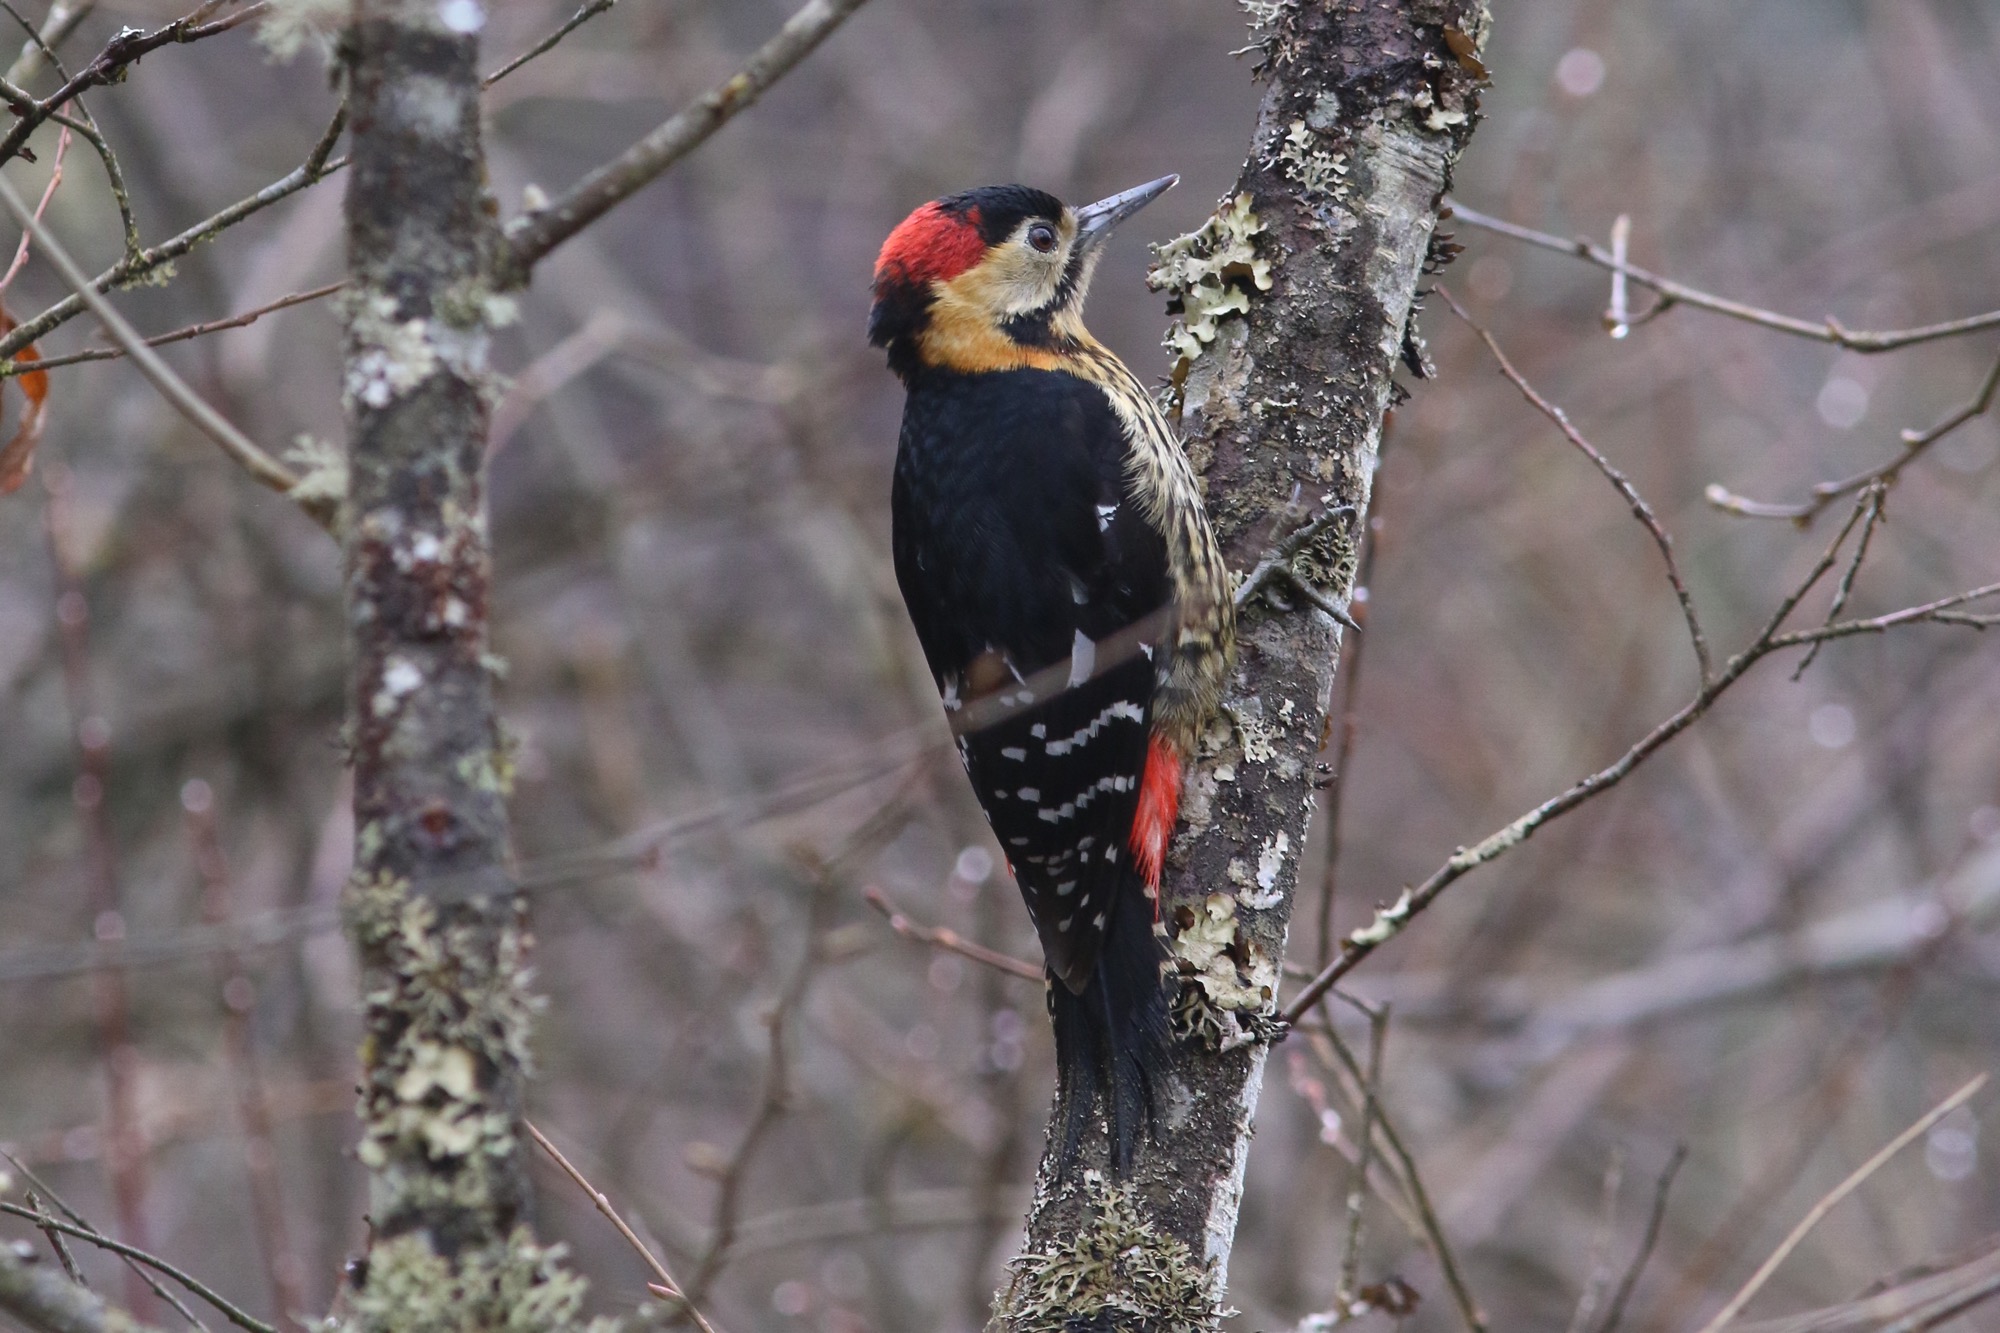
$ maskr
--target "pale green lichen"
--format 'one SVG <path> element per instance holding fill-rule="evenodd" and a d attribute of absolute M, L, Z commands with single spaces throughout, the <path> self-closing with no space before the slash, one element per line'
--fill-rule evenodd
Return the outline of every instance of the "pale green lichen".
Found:
<path fill-rule="evenodd" d="M 299 434 L 287 456 L 299 474 L 299 479 L 286 493 L 301 504 L 325 503 L 338 505 L 347 495 L 349 483 L 348 461 L 344 450 L 337 442 L 320 440 L 308 434 Z"/>
<path fill-rule="evenodd" d="M 178 275 L 176 265 L 171 261 L 166 261 L 131 274 L 117 284 L 117 290 L 131 290 L 143 287 L 165 288 L 170 285 Z"/>
<path fill-rule="evenodd" d="M 347 1314 L 337 1327 L 344 1333 L 614 1333 L 620 1323 L 609 1319 L 579 1320 L 588 1283 L 562 1266 L 563 1245 L 539 1246 L 525 1228 L 519 1228 L 500 1246 L 463 1251 L 451 1262 L 433 1252 L 426 1239 L 412 1233 L 376 1244 L 369 1253 L 366 1277 L 349 1296 Z"/>
<path fill-rule="evenodd" d="M 270 0 L 256 29 L 256 38 L 277 61 L 289 61 L 310 45 L 323 56 L 331 56 L 336 32 L 352 18 L 352 0 Z"/>
<path fill-rule="evenodd" d="M 1199 906 L 1183 904 L 1176 911 L 1168 946 L 1183 986 L 1173 1013 L 1176 1036 L 1226 1051 L 1267 1037 L 1278 984 L 1278 967 L 1266 950 L 1242 928 L 1236 895 L 1218 892 L 1210 894 Z M 1232 861 L 1228 873 L 1247 889 L 1253 882 L 1251 868 L 1239 861 Z"/>
<path fill-rule="evenodd" d="M 1239 193 L 1223 204 L 1199 230 L 1153 248 L 1156 261 L 1147 277 L 1149 288 L 1169 294 L 1169 311 L 1181 316 L 1167 333 L 1164 344 L 1184 361 L 1193 361 L 1217 338 L 1219 324 L 1231 316 L 1249 312 L 1252 291 L 1268 291 L 1273 283 L 1270 262 L 1257 256 L 1255 240 L 1266 228 L 1254 211 L 1249 193 Z"/>
<path fill-rule="evenodd" d="M 1010 1333 L 1064 1333 L 1073 1329 L 1116 1329 L 1124 1333 L 1200 1333 L 1213 1327 L 1225 1312 L 1218 1308 L 1209 1271 L 1181 1241 L 1156 1229 L 1139 1210 L 1128 1185 L 1108 1186 L 1100 1172 L 1087 1170 L 1082 1177 L 1089 1217 L 1084 1225 L 1043 1248 L 1023 1255 L 1012 1262 L 1012 1276 L 1001 1297 L 995 1327 Z"/>
<path fill-rule="evenodd" d="M 1292 121 L 1277 151 L 1277 161 L 1286 167 L 1288 176 L 1298 185 L 1303 196 L 1329 198 L 1345 192 L 1344 178 L 1349 170 L 1345 154 L 1329 152 L 1318 146 L 1318 135 L 1305 118 Z"/>
<path fill-rule="evenodd" d="M 1413 904 L 1413 892 L 1406 886 L 1394 904 L 1377 910 L 1369 925 L 1351 932 L 1347 940 L 1356 947 L 1369 947 L 1381 944 L 1396 934 L 1411 915 Z"/>
<path fill-rule="evenodd" d="M 395 297 L 383 292 L 357 291 L 344 298 L 343 307 L 355 353 L 350 357 L 343 389 L 345 398 L 379 410 L 434 375 L 441 361 L 430 333 L 429 322 L 421 318 L 399 319 L 400 306 Z"/>
<path fill-rule="evenodd" d="M 527 936 L 518 922 L 456 921 L 396 876 L 356 876 L 343 902 L 348 927 L 371 968 L 364 1003 L 372 1031 L 364 1050 L 363 1133 L 356 1157 L 375 1174 L 376 1210 L 381 1215 L 425 1214 L 441 1209 L 487 1212 L 496 1207 L 494 1162 L 518 1151 L 509 1106 L 497 1104 L 488 1084 L 494 1070 L 529 1068 L 529 1027 L 534 1007 L 527 985 Z M 385 1043 L 376 1034 L 394 1032 Z"/>

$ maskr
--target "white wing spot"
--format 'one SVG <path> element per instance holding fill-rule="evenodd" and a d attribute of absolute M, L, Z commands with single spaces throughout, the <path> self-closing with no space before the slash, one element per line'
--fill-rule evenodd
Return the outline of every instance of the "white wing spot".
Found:
<path fill-rule="evenodd" d="M 1019 747 L 1003 747 L 1000 752 L 1002 757 L 1014 761 L 1024 761 L 1026 757 L 1026 749 Z"/>
<path fill-rule="evenodd" d="M 1028 802 L 1035 802 L 1040 800 L 1041 793 L 1038 788 L 1030 787 L 1024 787 L 1019 789 L 1016 794 L 1020 800 Z"/>
<path fill-rule="evenodd" d="M 1030 729 L 1030 735 L 1036 739 L 1045 739 L 1047 733 L 1045 724 L 1033 724 Z"/>
<path fill-rule="evenodd" d="M 1065 897 L 1074 892 L 1077 886 L 1077 882 L 1072 880 L 1059 883 L 1056 886 L 1056 895 Z"/>
<path fill-rule="evenodd" d="M 1082 684 L 1091 677 L 1094 667 L 1095 645 L 1080 629 L 1074 633 L 1071 657 L 1071 667 L 1067 684 L 1072 688 Z"/>
<path fill-rule="evenodd" d="M 1107 530 L 1111 523 L 1119 506 L 1115 504 L 1099 504 L 1096 509 L 1100 532 Z"/>

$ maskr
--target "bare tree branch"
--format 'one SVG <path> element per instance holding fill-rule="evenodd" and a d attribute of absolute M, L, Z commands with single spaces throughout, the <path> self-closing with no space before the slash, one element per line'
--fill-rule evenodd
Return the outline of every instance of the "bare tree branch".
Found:
<path fill-rule="evenodd" d="M 101 293 L 153 272 L 247 218 L 346 167 L 347 158 L 332 159 L 332 151 L 346 125 L 345 107 L 335 114 L 300 166 L 257 192 L 230 205 L 166 241 L 147 249 L 136 259 L 124 259 L 88 282 L 90 291 Z M 74 293 L 0 337 L 0 376 L 19 373 L 10 357 L 89 308 L 81 293 Z"/>
<path fill-rule="evenodd" d="M 1046 973 L 1043 967 L 985 947 L 967 939 L 949 928 L 927 926 L 915 921 L 897 909 L 879 889 L 869 889 L 866 894 L 867 903 L 886 918 L 891 929 L 897 934 L 961 956 L 1003 973 L 1036 983 L 1045 981 Z"/>
<path fill-rule="evenodd" d="M 34 1333 L 147 1333 L 145 1328 L 121 1313 L 108 1310 L 103 1301 L 53 1268 L 35 1262 L 22 1246 L 0 1244 L 0 1307 Z"/>
<path fill-rule="evenodd" d="M 1710 650 L 1690 592 L 1680 572 L 1670 536 L 1628 478 L 1576 429 L 1563 410 L 1536 391 L 1507 358 L 1490 332 L 1471 317 L 1442 283 L 1436 289 L 1457 316 L 1471 328 L 1493 355 L 1502 375 L 1580 451 L 1590 460 L 1626 501 L 1661 553 L 1668 579 L 1684 617 L 1698 665 L 1700 681 L 1705 685 L 1715 675 Z"/>
<path fill-rule="evenodd" d="M 586 0 L 571 16 L 546 37 L 481 80 L 482 90 L 490 88 L 523 66 L 551 50 L 579 27 L 613 7 L 618 0 Z"/>
<path fill-rule="evenodd" d="M 1808 522 L 1836 499 L 1876 484 L 1894 482 L 1902 470 L 1940 440 L 1969 421 L 1990 411 L 2000 389 L 2000 356 L 1996 360 L 1969 401 L 1952 410 L 1932 426 L 1921 430 L 1907 429 L 1901 433 L 1902 450 L 1896 457 L 1843 479 L 1821 482 L 1812 487 L 1806 500 L 1795 503 L 1762 502 L 1739 496 L 1717 483 L 1706 488 L 1705 498 L 1711 505 L 1726 512 L 1748 517 L 1784 519 L 1800 523 Z"/>
<path fill-rule="evenodd" d="M 144 346 L 156 347 L 199 338 L 213 333 L 250 326 L 264 316 L 337 293 L 345 287 L 344 280 L 309 290 L 292 293 L 240 314 L 195 324 L 144 339 Z M 15 374 L 59 368 L 82 363 L 121 358 L 128 354 L 122 347 L 88 349 L 71 354 L 13 363 Z"/>
<path fill-rule="evenodd" d="M 180 1284 L 197 1297 L 211 1305 L 232 1323 L 250 1333 L 279 1333 L 274 1327 L 254 1318 L 201 1281 L 172 1264 L 141 1248 L 123 1243 L 87 1227 L 57 1220 L 35 1210 L 0 1201 L 0 1213 L 34 1220 L 37 1226 L 85 1241 L 106 1251 L 156 1270 Z"/>
<path fill-rule="evenodd" d="M 142 336 L 94 288 L 88 278 L 5 178 L 0 176 L 0 203 L 36 241 L 42 252 L 154 387 L 186 420 L 213 441 L 259 483 L 288 496 L 298 485 L 299 477 L 270 456 L 204 400 L 148 346 Z M 337 515 L 330 504 L 300 497 L 299 506 L 330 531 Z"/>
<path fill-rule="evenodd" d="M 1848 330 L 1831 315 L 1818 322 L 1787 316 L 1707 293 L 1631 264 L 1586 238 L 1566 239 L 1494 217 L 1465 205 L 1454 198 L 1450 203 L 1452 219 L 1546 249 L 1579 257 L 1659 293 L 1664 303 L 1630 321 L 1635 324 L 1654 317 L 1672 304 L 1688 305 L 1759 326 L 1864 353 L 1882 352 L 2000 326 L 2000 310 L 1908 329 L 1871 332 Z"/>
<path fill-rule="evenodd" d="M 1702 1328 L 1701 1333 L 1718 1333 L 1739 1314 L 1800 1242 L 1840 1201 L 1847 1197 L 1887 1161 L 1976 1094 L 1987 1083 L 1989 1075 L 1981 1074 L 1969 1081 L 1884 1146 L 1819 1201 L 1809 1211 L 1729 1301 Z"/>
<path fill-rule="evenodd" d="M 1806 595 L 1832 569 L 1846 541 L 1866 515 L 1866 498 L 1851 510 L 1848 519 L 1808 575 L 1782 601 L 1750 644 L 1729 659 L 1687 704 L 1652 729 L 1610 765 L 1586 777 L 1471 847 L 1463 847 L 1419 885 L 1405 888 L 1393 904 L 1379 907 L 1371 923 L 1344 938 L 1340 955 L 1325 966 L 1285 1008 L 1283 1016 L 1289 1023 L 1309 1011 L 1316 999 L 1380 945 L 1394 937 L 1462 875 L 1513 850 L 1544 825 L 1622 782 L 1636 767 L 1708 712 L 1716 700 L 1761 659 L 1782 649 L 1921 623 L 1944 623 L 1983 629 L 2000 617 L 1955 613 L 1950 609 L 2000 593 L 2000 583 L 1988 584 L 1877 617 L 1831 623 L 1817 628 L 1780 633 L 1779 628 Z"/>
<path fill-rule="evenodd" d="M 618 157 L 596 169 L 558 199 L 510 223 L 499 270 L 509 285 L 524 284 L 536 263 L 558 245 L 661 174 L 749 105 L 814 49 L 866 0 L 809 0 L 736 74 L 660 125 Z"/>

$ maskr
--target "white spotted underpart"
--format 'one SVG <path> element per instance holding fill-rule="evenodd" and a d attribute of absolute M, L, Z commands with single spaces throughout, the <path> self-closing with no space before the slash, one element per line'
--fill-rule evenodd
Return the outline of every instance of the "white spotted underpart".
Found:
<path fill-rule="evenodd" d="M 1135 779 L 1126 775 L 1116 775 L 1102 778 L 1084 790 L 1072 801 L 1065 802 L 1059 807 L 1043 807 L 1036 812 L 1042 821 L 1053 823 L 1072 818 L 1080 810 L 1088 806 L 1095 797 L 1106 792 L 1126 792 L 1135 785 Z M 1027 799 L 1026 793 L 1029 789 L 1023 789 L 1022 798 Z"/>
<path fill-rule="evenodd" d="M 1145 721 L 1144 712 L 1138 705 L 1121 699 L 1108 706 L 1090 723 L 1066 739 L 1047 741 L 1045 749 L 1050 756 L 1060 757 L 1081 746 L 1097 736 L 1104 726 L 1117 718 L 1140 723 Z"/>

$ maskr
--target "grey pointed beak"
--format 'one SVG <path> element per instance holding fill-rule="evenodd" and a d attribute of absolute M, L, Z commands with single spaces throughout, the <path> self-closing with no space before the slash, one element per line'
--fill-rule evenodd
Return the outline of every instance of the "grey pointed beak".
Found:
<path fill-rule="evenodd" d="M 1178 183 L 1178 175 L 1168 175 L 1076 209 L 1075 214 L 1078 230 L 1078 246 L 1093 247 L 1107 239 L 1119 224 Z"/>

